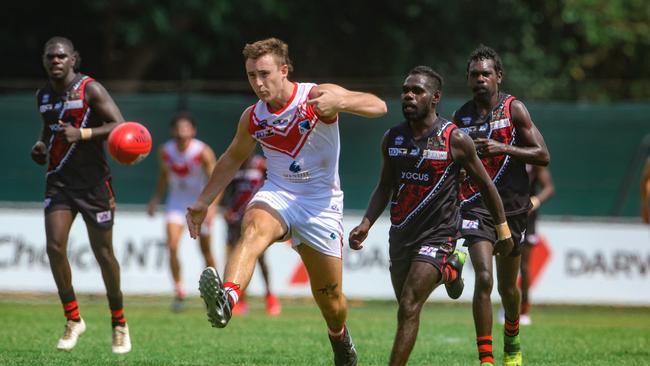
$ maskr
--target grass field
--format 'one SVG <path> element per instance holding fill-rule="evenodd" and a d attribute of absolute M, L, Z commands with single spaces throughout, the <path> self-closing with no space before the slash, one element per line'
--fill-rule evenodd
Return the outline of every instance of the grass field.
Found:
<path fill-rule="evenodd" d="M 63 329 L 64 319 L 56 296 L 28 298 L 0 294 L 0 312 L 3 325 L 0 329 L 0 365 L 311 365 L 332 365 L 332 356 L 323 321 L 315 305 L 306 300 L 285 301 L 282 316 L 275 318 L 266 317 L 260 300 L 252 299 L 248 316 L 234 318 L 226 329 L 214 329 L 209 326 L 199 299 L 191 299 L 186 313 L 170 314 L 168 300 L 163 298 L 126 297 L 126 315 L 131 331 L 133 351 L 126 355 L 112 355 L 110 348 L 111 336 L 108 309 L 103 297 L 80 296 L 80 310 L 89 327 L 73 351 L 68 353 L 56 351 L 55 344 Z M 521 328 L 525 365 L 650 365 L 650 309 L 644 308 L 565 307 L 534 307 L 533 326 Z M 470 304 L 430 303 L 424 308 L 418 339 L 410 360 L 410 365 L 478 365 Z M 387 363 L 395 329 L 396 304 L 390 302 L 351 302 L 348 323 L 359 353 L 359 365 L 382 365 Z M 495 357 L 498 365 L 502 362 L 502 327 L 495 324 Z"/>

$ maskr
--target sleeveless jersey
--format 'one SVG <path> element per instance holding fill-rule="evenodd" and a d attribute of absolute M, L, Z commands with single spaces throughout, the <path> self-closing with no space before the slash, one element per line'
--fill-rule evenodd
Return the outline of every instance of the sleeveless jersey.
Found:
<path fill-rule="evenodd" d="M 103 140 L 95 139 L 77 142 L 70 144 L 58 133 L 61 129 L 58 120 L 69 123 L 76 128 L 89 128 L 102 126 L 103 122 L 96 117 L 85 98 L 85 88 L 88 83 L 95 80 L 89 77 L 78 73 L 62 95 L 56 94 L 49 83 L 43 88 L 37 91 L 36 95 L 39 112 L 53 134 L 48 142 L 49 160 L 47 171 L 47 184 L 74 189 L 85 189 L 97 186 L 110 178 L 110 171 L 105 157 Z"/>
<path fill-rule="evenodd" d="M 259 155 L 255 155 L 244 163 L 233 179 L 226 191 L 226 195 L 224 199 L 227 210 L 224 214 L 226 221 L 231 224 L 241 221 L 248 203 L 254 195 L 264 183 L 266 172 L 266 163 L 265 158 Z"/>
<path fill-rule="evenodd" d="M 260 143 L 267 161 L 267 180 L 277 187 L 288 192 L 309 198 L 317 199 L 331 197 L 342 197 L 338 169 L 338 162 L 340 147 L 338 124 L 338 117 L 331 121 L 323 121 L 307 102 L 310 90 L 317 84 L 305 83 L 295 83 L 291 99 L 280 111 L 270 112 L 266 103 L 260 100 L 253 107 L 250 113 L 249 129 L 250 135 Z"/>
<path fill-rule="evenodd" d="M 179 151 L 175 140 L 169 140 L 164 144 L 162 152 L 162 158 L 167 167 L 168 173 L 168 195 L 167 202 L 178 200 L 186 202 L 193 202 L 200 193 L 203 187 L 207 181 L 207 177 L 203 169 L 201 155 L 206 146 L 202 141 L 193 138 L 187 147 L 184 151 Z"/>
<path fill-rule="evenodd" d="M 510 105 L 515 100 L 515 96 L 499 93 L 499 104 L 485 118 L 481 118 L 478 113 L 474 101 L 466 102 L 454 115 L 454 123 L 472 138 L 489 138 L 508 145 L 518 145 L 517 132 L 512 122 L 510 112 Z M 483 165 L 497 188 L 507 215 L 514 215 L 526 212 L 530 209 L 530 205 L 528 189 L 529 185 L 525 164 L 509 155 L 497 155 L 499 156 L 485 157 L 481 158 Z M 471 210 L 486 214 L 489 213 L 475 184 L 467 177 L 461 185 L 460 191 L 461 209 L 465 211 Z"/>
<path fill-rule="evenodd" d="M 458 206 L 458 184 L 459 166 L 453 162 L 449 141 L 451 132 L 456 128 L 454 124 L 442 118 L 438 118 L 435 122 L 436 126 L 429 135 L 419 140 L 414 139 L 408 121 L 390 129 L 388 133 L 385 154 L 388 158 L 387 165 L 393 177 L 394 185 L 390 208 L 391 224 L 389 235 L 391 257 L 395 257 L 402 248 L 416 244 L 430 244 L 457 239 L 460 216 Z"/>

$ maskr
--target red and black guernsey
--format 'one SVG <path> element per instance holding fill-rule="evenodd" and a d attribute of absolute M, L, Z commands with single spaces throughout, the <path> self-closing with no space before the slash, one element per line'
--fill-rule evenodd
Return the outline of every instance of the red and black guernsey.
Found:
<path fill-rule="evenodd" d="M 78 73 L 62 95 L 56 93 L 49 83 L 36 94 L 38 109 L 52 134 L 48 143 L 49 155 L 49 162 L 47 172 L 47 184 L 74 189 L 86 189 L 102 184 L 110 178 L 110 171 L 106 159 L 102 140 L 94 139 L 70 144 L 58 133 L 61 129 L 58 120 L 66 122 L 77 128 L 90 128 L 102 126 L 103 122 L 96 117 L 86 100 L 85 95 L 86 85 L 95 79 Z"/>
<path fill-rule="evenodd" d="M 442 118 L 437 118 L 432 133 L 415 141 L 408 121 L 390 129 L 387 136 L 385 156 L 387 156 L 386 168 L 392 172 L 394 185 L 390 208 L 391 224 L 389 236 L 391 258 L 395 258 L 401 254 L 404 247 L 445 242 L 456 239 L 458 235 L 459 219 L 457 181 L 460 167 L 452 161 L 449 139 L 452 131 L 456 128 L 454 124 Z"/>
<path fill-rule="evenodd" d="M 518 145 L 517 132 L 511 120 L 510 106 L 516 97 L 503 93 L 499 93 L 499 102 L 488 116 L 482 117 L 478 114 L 475 102 L 471 100 L 463 105 L 454 115 L 454 123 L 464 132 L 474 139 L 479 138 L 488 138 L 509 145 Z M 530 209 L 529 190 L 529 182 L 524 163 L 507 155 L 480 158 L 483 165 L 497 188 L 503 203 L 506 215 L 510 216 L 526 212 Z M 489 214 L 476 185 L 467 177 L 461 185 L 460 191 L 461 211 L 475 211 L 485 214 Z"/>

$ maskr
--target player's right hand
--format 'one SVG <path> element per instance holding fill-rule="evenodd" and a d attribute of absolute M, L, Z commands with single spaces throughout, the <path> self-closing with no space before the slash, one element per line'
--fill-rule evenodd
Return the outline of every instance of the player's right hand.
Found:
<path fill-rule="evenodd" d="M 153 217 L 155 214 L 156 209 L 158 201 L 154 199 L 151 199 L 148 204 L 147 207 L 146 211 L 148 215 L 148 216 Z"/>
<path fill-rule="evenodd" d="M 193 205 L 187 208 L 188 211 L 186 215 L 186 219 L 191 238 L 196 239 L 200 235 L 200 231 L 201 225 L 206 218 L 208 209 L 208 205 L 204 205 L 196 201 Z"/>
<path fill-rule="evenodd" d="M 47 146 L 41 141 L 39 141 L 32 147 L 31 152 L 31 157 L 33 161 L 40 165 L 44 165 L 46 163 L 47 157 Z"/>
<path fill-rule="evenodd" d="M 367 237 L 370 227 L 370 223 L 367 218 L 364 217 L 359 225 L 352 229 L 349 235 L 349 245 L 351 249 L 355 250 L 359 250 L 363 248 L 362 243 Z"/>
<path fill-rule="evenodd" d="M 512 237 L 511 237 L 504 240 L 498 241 L 497 242 L 494 247 L 493 255 L 495 255 L 506 256 L 511 254 L 514 248 L 514 243 Z"/>

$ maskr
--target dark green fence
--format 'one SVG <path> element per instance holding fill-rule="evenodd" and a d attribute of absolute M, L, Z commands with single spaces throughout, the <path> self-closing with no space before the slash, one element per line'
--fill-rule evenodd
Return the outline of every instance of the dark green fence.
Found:
<path fill-rule="evenodd" d="M 558 215 L 591 215 L 604 216 L 613 214 L 618 200 L 622 200 L 622 215 L 635 216 L 638 211 L 638 183 L 640 167 L 633 167 L 631 188 L 621 198 L 619 193 L 644 135 L 650 134 L 650 104 L 619 104 L 605 105 L 554 103 L 526 103 L 534 120 L 544 135 L 552 156 L 551 168 L 557 187 L 556 196 L 543 209 L 543 213 Z M 30 160 L 29 151 L 39 132 L 41 124 L 32 94 L 0 96 L 3 121 L 1 152 L 5 167 L 0 184 L 0 201 L 41 201 L 43 192 L 44 170 Z M 377 120 L 367 120 L 345 115 L 341 122 L 342 147 L 340 169 L 346 208 L 363 209 L 375 184 L 379 166 L 379 141 L 385 130 L 402 119 L 397 94 L 389 102 L 389 115 Z M 218 154 L 225 149 L 234 133 L 236 124 L 243 109 L 254 101 L 253 96 L 225 95 L 189 95 L 186 100 L 199 125 L 199 138 L 209 143 Z M 114 95 L 126 119 L 141 122 L 150 128 L 156 147 L 169 137 L 169 119 L 180 103 L 176 94 L 149 94 L 145 95 Z M 156 161 L 153 154 L 138 165 L 126 167 L 113 164 L 114 185 L 119 203 L 146 203 L 153 189 L 157 172 Z M 457 98 L 445 98 L 439 110 L 446 117 L 464 101 Z"/>

